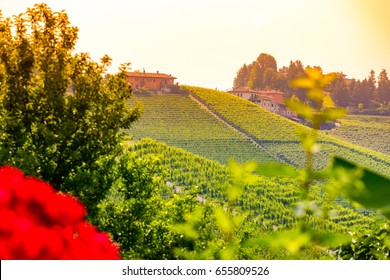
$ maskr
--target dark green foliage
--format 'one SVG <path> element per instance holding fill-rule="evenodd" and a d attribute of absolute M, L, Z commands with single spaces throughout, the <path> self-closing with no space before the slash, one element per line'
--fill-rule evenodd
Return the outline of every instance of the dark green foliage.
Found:
<path fill-rule="evenodd" d="M 380 223 L 382 224 L 375 225 L 373 230 L 370 232 L 362 235 L 358 235 L 353 232 L 351 237 L 352 241 L 339 247 L 335 251 L 336 255 L 339 259 L 348 260 L 390 260 L 390 229 L 387 223 Z"/>
<path fill-rule="evenodd" d="M 114 240 L 120 244 L 123 257 L 132 259 L 136 258 L 159 259 L 172 258 L 166 248 L 170 248 L 171 237 L 168 233 L 166 221 L 162 220 L 161 213 L 163 209 L 164 202 L 159 194 L 162 183 L 162 178 L 158 175 L 159 167 L 158 158 L 152 156 L 140 158 L 129 153 L 121 159 L 113 172 L 117 173 L 117 179 L 111 188 L 105 200 L 100 203 L 98 207 L 98 218 L 96 222 L 100 229 L 110 232 Z"/>
<path fill-rule="evenodd" d="M 390 180 L 371 171 L 359 166 L 357 166 L 341 158 L 335 157 L 333 160 L 331 167 L 330 178 L 336 180 L 337 186 L 343 192 L 352 200 L 364 206 L 364 207 L 377 209 L 381 211 L 383 215 L 390 219 Z"/>
<path fill-rule="evenodd" d="M 244 87 L 248 86 L 248 83 L 250 75 L 251 70 L 253 66 L 251 65 L 247 66 L 245 63 L 237 72 L 236 76 L 233 83 L 234 87 Z"/>
<path fill-rule="evenodd" d="M 117 153 L 121 151 L 120 129 L 129 127 L 139 116 L 139 109 L 131 110 L 127 108 L 126 103 L 131 94 L 131 88 L 125 79 L 125 67 L 117 74 L 104 77 L 111 59 L 107 56 L 103 57 L 100 64 L 95 62 L 86 54 L 73 54 L 78 29 L 71 26 L 65 12 L 53 12 L 44 3 L 29 9 L 25 13 L 10 19 L 0 19 L 0 165 L 11 164 L 23 170 L 26 174 L 36 176 L 50 182 L 58 189 L 75 194 L 91 208 L 90 214 L 93 214 L 94 205 L 102 198 L 110 186 L 110 168 Z"/>
<path fill-rule="evenodd" d="M 388 77 L 387 73 L 385 69 L 383 69 L 380 73 L 378 78 L 377 97 L 378 101 L 384 104 L 389 104 L 390 102 L 390 81 Z"/>
<path fill-rule="evenodd" d="M 360 104 L 366 108 L 371 108 L 367 111 L 359 111 L 359 113 L 379 115 L 389 115 L 390 89 L 390 83 L 387 76 L 387 72 L 383 69 L 378 76 L 378 83 L 376 80 L 375 73 L 372 69 L 367 78 L 361 80 L 349 79 L 343 72 L 338 73 L 338 77 L 324 89 L 330 92 L 334 101 L 337 106 L 348 107 L 353 113 L 357 110 Z M 304 88 L 290 87 L 290 82 L 305 75 L 305 70 L 311 67 L 309 66 L 305 67 L 301 61 L 290 61 L 289 66 L 284 66 L 277 70 L 277 63 L 274 57 L 268 54 L 261 53 L 255 61 L 248 65 L 244 64 L 236 73 L 233 83 L 233 87 L 247 87 L 258 90 L 269 89 L 279 90 L 286 93 L 288 97 L 296 96 L 303 101 L 308 101 Z M 322 72 L 321 66 L 314 66 L 318 69 Z"/>
<path fill-rule="evenodd" d="M 98 206 L 98 215 L 95 222 L 100 229 L 110 232 L 114 240 L 120 244 L 123 258 L 128 259 L 179 259 L 183 257 L 182 252 L 187 251 L 200 250 L 200 247 L 210 243 L 214 240 L 212 221 L 207 209 L 202 213 L 197 212 L 198 204 L 196 200 L 197 190 L 190 188 L 183 188 L 179 194 L 174 194 L 174 188 L 165 182 L 165 170 L 161 169 L 161 155 L 145 154 L 141 157 L 135 153 L 130 151 L 122 157 L 113 172 L 117 173 L 117 179 L 111 188 L 106 197 Z M 198 214 L 202 215 L 196 223 L 198 231 L 196 241 L 185 237 L 182 232 L 183 228 L 177 226 L 182 223 L 193 218 Z"/>

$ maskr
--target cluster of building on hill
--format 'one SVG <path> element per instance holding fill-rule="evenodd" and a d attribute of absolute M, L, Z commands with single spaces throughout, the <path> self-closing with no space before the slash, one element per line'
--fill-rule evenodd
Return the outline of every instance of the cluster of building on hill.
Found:
<path fill-rule="evenodd" d="M 285 93 L 275 90 L 253 90 L 246 87 L 238 87 L 228 91 L 230 93 L 259 105 L 267 110 L 280 115 L 298 122 L 301 122 L 297 114 L 289 109 L 283 102 L 284 97 Z"/>
<path fill-rule="evenodd" d="M 259 91 L 250 89 L 246 87 L 237 87 L 227 92 L 235 95 L 255 103 L 272 112 L 291 119 L 295 121 L 299 121 L 296 113 L 290 110 L 284 105 L 283 101 L 285 93 L 274 90 L 265 90 Z M 177 84 L 173 81 L 177 78 L 169 74 L 159 73 L 159 70 L 155 73 L 149 73 L 144 71 L 127 72 L 127 80 L 132 85 L 134 92 L 148 92 L 160 94 L 173 92 Z"/>
<path fill-rule="evenodd" d="M 159 73 L 159 70 L 155 73 L 148 73 L 144 71 L 127 72 L 127 81 L 131 84 L 134 91 L 137 92 L 145 91 L 159 94 L 172 92 L 172 91 L 175 86 L 174 80 L 177 78 L 169 74 Z"/>
<path fill-rule="evenodd" d="M 247 87 L 237 87 L 227 91 L 230 93 L 259 105 L 269 111 L 303 124 L 303 120 L 299 118 L 297 114 L 289 109 L 283 102 L 285 97 L 285 93 L 275 90 L 254 90 Z M 149 73 L 144 71 L 127 72 L 127 81 L 131 84 L 134 91 L 140 93 L 144 92 L 160 94 L 169 93 L 180 93 L 181 91 L 177 83 L 173 82 L 176 78 L 169 74 L 159 73 L 159 70 L 155 73 Z M 335 125 L 331 124 L 329 128 L 323 128 L 327 129 L 331 128 Z"/>

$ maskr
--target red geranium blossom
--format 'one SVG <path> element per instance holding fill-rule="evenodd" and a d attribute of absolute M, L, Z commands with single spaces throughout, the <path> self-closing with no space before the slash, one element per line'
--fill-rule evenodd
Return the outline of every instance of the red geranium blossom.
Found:
<path fill-rule="evenodd" d="M 19 170 L 10 166 L 0 167 L 0 259 L 119 259 L 119 247 L 111 241 L 107 233 L 100 232 L 92 225 L 85 221 L 86 211 L 85 206 L 72 196 L 58 192 L 48 183 L 32 177 L 27 177 Z"/>

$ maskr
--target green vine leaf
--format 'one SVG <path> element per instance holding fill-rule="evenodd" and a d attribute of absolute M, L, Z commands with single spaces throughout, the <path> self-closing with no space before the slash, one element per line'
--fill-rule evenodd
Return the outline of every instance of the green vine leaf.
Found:
<path fill-rule="evenodd" d="M 331 166 L 331 170 L 330 174 L 332 179 L 336 181 L 342 188 L 342 192 L 348 196 L 352 200 L 363 206 L 380 210 L 387 218 L 390 218 L 390 181 L 389 179 L 364 168 L 356 165 L 339 157 L 335 157 Z M 360 178 L 357 180 L 346 180 L 349 174 L 360 174 Z"/>

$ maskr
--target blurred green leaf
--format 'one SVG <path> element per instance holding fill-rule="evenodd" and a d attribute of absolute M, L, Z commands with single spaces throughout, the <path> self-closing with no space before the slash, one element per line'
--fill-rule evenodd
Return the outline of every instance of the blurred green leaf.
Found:
<path fill-rule="evenodd" d="M 269 240 L 271 246 L 275 248 L 282 248 L 286 250 L 292 254 L 296 254 L 305 247 L 310 245 L 311 243 L 312 237 L 310 233 L 308 232 L 303 232 L 298 229 L 292 229 L 294 230 L 282 231 L 277 233 L 274 237 Z"/>
<path fill-rule="evenodd" d="M 217 224 L 225 234 L 232 234 L 234 227 L 232 220 L 229 218 L 228 213 L 227 213 L 220 207 L 218 207 L 214 209 L 214 212 L 216 219 Z"/>
<path fill-rule="evenodd" d="M 313 88 L 315 86 L 315 82 L 312 79 L 308 78 L 299 78 L 292 81 L 291 81 L 290 85 L 293 87 L 302 88 Z"/>
<path fill-rule="evenodd" d="M 312 88 L 307 91 L 307 97 L 310 99 L 320 103 L 324 98 L 325 94 L 322 88 L 318 88 L 314 87 L 316 88 Z"/>
<path fill-rule="evenodd" d="M 390 181 L 389 179 L 364 168 L 358 166 L 339 157 L 335 157 L 333 160 L 332 167 L 333 170 L 338 169 L 344 170 L 347 173 L 355 171 L 357 169 L 363 170 L 363 174 L 360 180 L 364 186 L 364 192 L 347 192 L 348 197 L 353 200 L 366 207 L 371 208 L 379 209 L 387 218 L 390 218 Z M 355 187 L 350 185 L 349 187 Z M 347 185 L 348 188 L 348 182 Z"/>
<path fill-rule="evenodd" d="M 305 72 L 310 79 L 316 81 L 320 81 L 323 77 L 322 71 L 320 69 L 312 67 L 307 67 L 305 70 Z"/>
<path fill-rule="evenodd" d="M 334 73 L 329 73 L 325 75 L 323 75 L 322 80 L 322 86 L 324 87 L 329 84 L 334 80 L 337 78 L 337 74 L 333 72 Z"/>
<path fill-rule="evenodd" d="M 322 104 L 324 108 L 334 108 L 335 106 L 335 105 L 329 93 L 326 93 L 323 99 L 323 104 Z"/>
<path fill-rule="evenodd" d="M 293 96 L 293 98 L 285 100 L 285 103 L 288 108 L 297 113 L 301 116 L 307 119 L 311 120 L 314 113 L 313 109 L 308 105 L 304 103 L 297 98 L 294 98 Z"/>
<path fill-rule="evenodd" d="M 257 174 L 262 175 L 269 177 L 282 177 L 295 178 L 299 176 L 300 174 L 298 170 L 295 167 L 277 162 L 268 162 L 258 166 L 256 170 Z"/>
<path fill-rule="evenodd" d="M 315 130 L 311 130 L 309 131 L 306 129 L 299 127 L 297 129 L 297 133 L 300 141 L 304 150 L 309 152 L 311 153 L 315 153 L 319 151 L 319 146 L 320 145 L 316 144 L 316 134 Z"/>
<path fill-rule="evenodd" d="M 328 108 L 323 111 L 323 121 L 325 122 L 339 119 L 343 117 L 346 113 L 346 109 L 342 108 Z"/>

